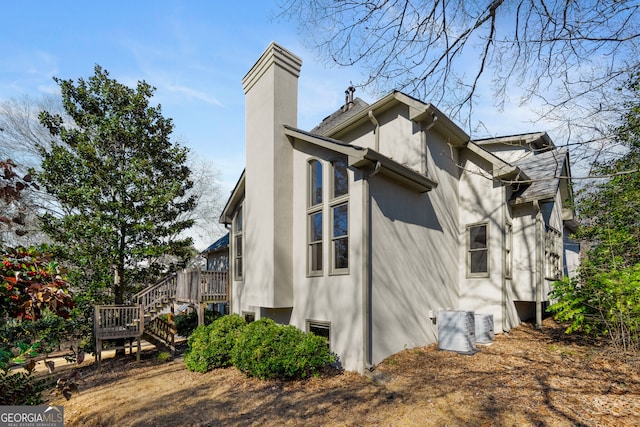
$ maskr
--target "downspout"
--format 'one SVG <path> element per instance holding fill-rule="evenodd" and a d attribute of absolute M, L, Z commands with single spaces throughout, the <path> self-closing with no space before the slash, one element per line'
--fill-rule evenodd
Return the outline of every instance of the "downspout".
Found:
<path fill-rule="evenodd" d="M 377 161 L 373 171 L 368 174 L 363 172 L 363 211 L 362 232 L 363 247 L 362 264 L 362 278 L 363 324 L 363 360 L 365 370 L 373 370 L 371 339 L 372 323 L 371 312 L 371 292 L 370 292 L 372 280 L 371 275 L 371 252 L 370 247 L 371 243 L 370 239 L 371 219 L 371 206 L 369 184 L 369 178 L 377 174 L 381 167 L 381 163 Z"/>
<path fill-rule="evenodd" d="M 379 131 L 380 127 L 379 123 L 375 117 L 372 110 L 368 111 L 368 116 L 370 120 L 375 127 L 374 133 L 375 135 L 375 144 L 374 148 L 376 152 L 379 152 Z M 377 172 L 373 171 L 372 175 Z"/>
<path fill-rule="evenodd" d="M 541 329 L 542 325 L 542 261 L 541 251 L 544 247 L 542 243 L 542 235 L 541 231 L 542 217 L 541 209 L 538 200 L 533 200 L 533 206 L 536 212 L 535 225 L 535 287 L 536 285 L 535 294 L 536 324 L 536 328 Z"/>
<path fill-rule="evenodd" d="M 510 329 L 507 319 L 508 314 L 507 305 L 508 302 L 507 285 L 506 268 L 508 261 L 506 254 L 506 246 L 508 237 L 506 231 L 506 222 L 507 209 L 506 205 L 507 195 L 507 187 L 503 185 L 504 193 L 503 191 L 505 203 L 503 205 L 503 212 L 502 216 L 503 232 L 502 267 L 502 330 L 508 332 Z"/>

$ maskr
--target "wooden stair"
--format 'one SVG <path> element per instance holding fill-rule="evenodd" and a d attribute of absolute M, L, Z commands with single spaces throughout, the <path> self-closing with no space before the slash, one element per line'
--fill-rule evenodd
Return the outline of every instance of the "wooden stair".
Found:
<path fill-rule="evenodd" d="M 139 361 L 141 338 L 159 348 L 165 349 L 175 355 L 175 341 L 174 304 L 178 302 L 193 304 L 198 308 L 199 325 L 203 323 L 203 304 L 218 302 L 230 302 L 230 290 L 227 272 L 194 270 L 171 274 L 134 295 L 131 300 L 134 304 L 124 305 L 94 306 L 94 332 L 96 339 L 96 360 L 99 364 L 101 359 L 102 341 L 120 339 L 137 340 L 137 360 Z M 162 319 L 161 314 L 167 314 L 168 320 Z"/>

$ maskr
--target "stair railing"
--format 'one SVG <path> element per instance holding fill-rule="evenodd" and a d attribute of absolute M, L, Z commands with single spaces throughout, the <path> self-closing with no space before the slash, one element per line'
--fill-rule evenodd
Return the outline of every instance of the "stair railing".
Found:
<path fill-rule="evenodd" d="M 177 285 L 177 277 L 176 273 L 172 273 L 172 274 L 164 278 L 152 286 L 148 287 L 136 294 L 133 298 L 142 309 L 145 314 L 151 314 L 154 318 L 153 313 L 158 306 L 175 298 Z"/>

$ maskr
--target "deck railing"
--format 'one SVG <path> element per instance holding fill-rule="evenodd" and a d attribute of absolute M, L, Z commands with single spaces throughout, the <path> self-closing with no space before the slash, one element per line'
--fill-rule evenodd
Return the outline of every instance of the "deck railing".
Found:
<path fill-rule="evenodd" d="M 228 288 L 228 273 L 219 271 L 202 271 L 200 277 L 200 302 L 220 302 L 229 301 Z"/>
<path fill-rule="evenodd" d="M 95 306 L 94 317 L 94 330 L 96 339 L 103 340 L 123 338 L 133 338 L 142 336 L 144 328 L 144 316 L 142 306 L 100 305 L 102 306 Z"/>

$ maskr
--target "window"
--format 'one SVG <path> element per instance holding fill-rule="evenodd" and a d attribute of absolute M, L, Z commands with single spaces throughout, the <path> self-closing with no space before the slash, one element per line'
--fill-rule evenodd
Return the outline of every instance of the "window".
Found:
<path fill-rule="evenodd" d="M 347 165 L 345 161 L 340 160 L 332 163 L 333 169 L 333 183 L 332 190 L 333 188 L 332 196 L 334 199 L 348 194 L 349 189 L 348 184 Z"/>
<path fill-rule="evenodd" d="M 562 236 L 560 232 L 547 225 L 545 235 L 545 275 L 548 280 L 559 280 L 562 276 L 561 254 L 562 250 Z"/>
<path fill-rule="evenodd" d="M 311 160 L 309 163 L 309 181 L 310 187 L 309 196 L 309 207 L 317 206 L 322 203 L 323 199 L 323 183 L 322 164 L 317 160 Z"/>
<path fill-rule="evenodd" d="M 322 250 L 322 211 L 309 214 L 309 268 L 311 274 L 315 273 L 322 272 L 323 257 Z"/>
<path fill-rule="evenodd" d="M 314 334 L 325 338 L 329 346 L 330 344 L 330 322 L 323 322 L 307 320 L 307 331 Z"/>
<path fill-rule="evenodd" d="M 505 277 L 509 278 L 512 277 L 512 242 L 513 238 L 512 231 L 512 223 L 506 223 L 505 226 L 505 273 Z"/>
<path fill-rule="evenodd" d="M 348 204 L 346 203 L 331 207 L 332 217 L 332 255 L 333 269 L 334 271 L 348 269 L 349 250 L 348 249 Z"/>
<path fill-rule="evenodd" d="M 467 240 L 468 244 L 467 269 L 468 276 L 484 277 L 488 276 L 489 271 L 488 256 L 488 224 L 479 224 L 467 226 Z"/>
<path fill-rule="evenodd" d="M 323 270 L 323 183 L 322 164 L 317 160 L 311 160 L 308 165 L 309 174 L 308 189 L 309 196 L 307 213 L 308 221 L 308 256 L 308 275 L 321 275 Z"/>
<path fill-rule="evenodd" d="M 341 160 L 332 162 L 332 199 L 330 203 L 331 221 L 331 269 L 332 273 L 343 273 L 348 272 L 349 262 L 349 249 L 348 226 L 349 220 L 348 197 L 349 188 L 348 183 L 347 165 L 345 161 Z"/>
<path fill-rule="evenodd" d="M 255 321 L 255 313 L 253 312 L 247 312 L 243 311 L 242 314 L 243 317 L 246 322 L 247 323 L 251 323 Z"/>
<path fill-rule="evenodd" d="M 234 222 L 234 275 L 236 280 L 243 280 L 243 210 L 242 205 L 238 210 Z"/>

